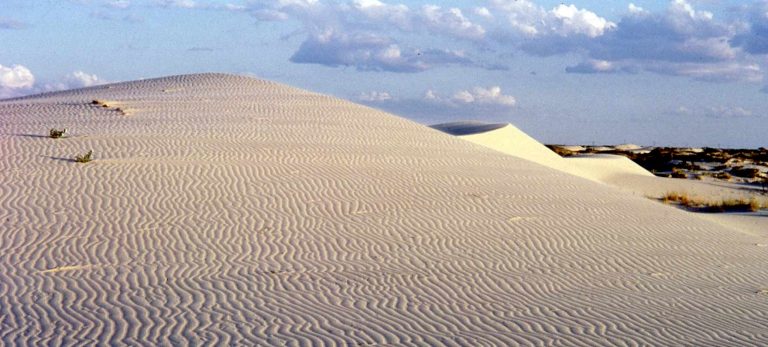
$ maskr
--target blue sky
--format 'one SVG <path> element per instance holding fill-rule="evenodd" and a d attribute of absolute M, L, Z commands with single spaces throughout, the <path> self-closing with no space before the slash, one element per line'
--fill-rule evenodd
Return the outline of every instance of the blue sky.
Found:
<path fill-rule="evenodd" d="M 0 11 L 0 98 L 120 81 L 198 72 L 222 72 L 247 74 L 329 94 L 383 109 L 425 124 L 466 119 L 513 123 L 544 143 L 634 143 L 652 145 L 752 147 L 768 146 L 768 83 L 764 76 L 768 63 L 768 1 L 698 0 L 646 1 L 617 1 L 483 0 L 479 1 L 287 0 L 2 0 Z"/>

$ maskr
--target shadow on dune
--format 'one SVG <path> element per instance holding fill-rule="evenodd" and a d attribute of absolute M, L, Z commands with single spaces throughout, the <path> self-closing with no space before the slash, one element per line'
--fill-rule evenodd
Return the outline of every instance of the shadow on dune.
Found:
<path fill-rule="evenodd" d="M 61 157 L 45 156 L 43 155 L 42 157 L 57 161 L 70 162 L 74 163 L 77 160 L 70 158 Z"/>
<path fill-rule="evenodd" d="M 47 138 L 51 137 L 49 135 L 31 134 L 12 134 L 12 136 L 22 137 L 39 138 Z"/>

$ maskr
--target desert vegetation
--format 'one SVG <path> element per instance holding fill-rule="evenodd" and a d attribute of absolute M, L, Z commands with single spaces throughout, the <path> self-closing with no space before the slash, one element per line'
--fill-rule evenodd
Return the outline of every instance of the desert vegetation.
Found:
<path fill-rule="evenodd" d="M 676 204 L 684 207 L 687 209 L 698 212 L 755 212 L 764 208 L 768 208 L 768 203 L 761 201 L 754 197 L 749 199 L 743 198 L 736 198 L 717 200 L 709 200 L 697 198 L 693 198 L 686 193 L 674 192 L 667 192 L 661 199 L 662 202 L 669 204 Z"/>
<path fill-rule="evenodd" d="M 92 99 L 91 105 L 99 106 L 102 107 L 107 108 L 111 107 L 106 103 L 106 101 L 95 99 L 93 101 Z"/>
<path fill-rule="evenodd" d="M 91 161 L 93 152 L 94 151 L 90 150 L 85 154 L 83 155 L 79 155 L 75 156 L 75 162 L 82 163 L 86 163 Z"/>
<path fill-rule="evenodd" d="M 67 131 L 67 129 L 65 128 L 61 130 L 55 129 L 56 128 L 51 128 L 49 132 L 49 137 L 54 139 L 61 138 L 62 138 Z"/>
<path fill-rule="evenodd" d="M 120 107 L 115 107 L 111 105 L 106 101 L 97 99 L 93 99 L 90 104 L 96 106 L 116 111 L 117 112 L 122 115 L 127 115 L 128 113 L 126 110 Z"/>

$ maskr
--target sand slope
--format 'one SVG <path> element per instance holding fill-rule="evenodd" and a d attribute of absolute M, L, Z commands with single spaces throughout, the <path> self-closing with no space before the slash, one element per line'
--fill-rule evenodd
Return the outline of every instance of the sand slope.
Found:
<path fill-rule="evenodd" d="M 594 346 L 599 345 L 768 345 L 768 255 L 765 238 L 735 233 L 648 200 L 461 140 L 403 119 L 337 99 L 250 78 L 215 74 L 204 74 L 139 81 L 0 102 L 0 338 L 3 345 L 466 345 Z M 41 137 L 52 127 L 69 127 L 71 137 L 55 140 Z M 93 148 L 96 161 L 81 165 L 68 159 Z M 128 113 L 89 105 L 92 99 L 107 99 Z"/>
<path fill-rule="evenodd" d="M 491 124 L 469 121 L 454 122 L 432 125 L 433 128 L 500 152 L 520 158 L 583 178 L 602 183 L 609 183 L 611 179 L 628 175 L 635 175 L 653 177 L 651 173 L 625 157 L 605 154 L 582 156 L 570 158 L 563 158 L 542 144 L 511 124 Z"/>

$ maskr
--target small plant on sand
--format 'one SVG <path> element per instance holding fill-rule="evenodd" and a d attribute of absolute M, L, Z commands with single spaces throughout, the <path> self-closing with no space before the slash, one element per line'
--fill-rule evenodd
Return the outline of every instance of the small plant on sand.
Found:
<path fill-rule="evenodd" d="M 86 163 L 91 161 L 93 152 L 94 151 L 90 150 L 85 154 L 83 155 L 79 155 L 75 157 L 75 162 L 82 163 Z"/>
<path fill-rule="evenodd" d="M 63 130 L 59 130 L 54 128 L 51 128 L 49 132 L 49 137 L 55 139 L 63 137 L 66 132 L 67 132 L 67 129 L 65 127 Z"/>
<path fill-rule="evenodd" d="M 99 106 L 106 108 L 110 107 L 105 101 L 94 99 L 91 103 L 92 105 Z"/>

